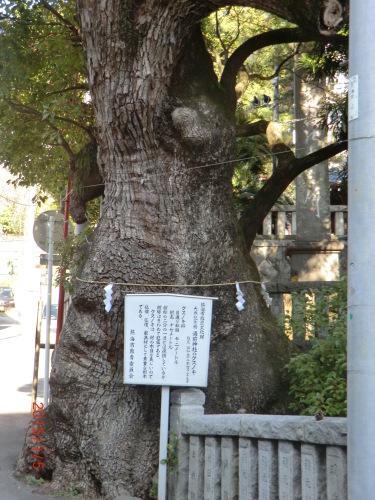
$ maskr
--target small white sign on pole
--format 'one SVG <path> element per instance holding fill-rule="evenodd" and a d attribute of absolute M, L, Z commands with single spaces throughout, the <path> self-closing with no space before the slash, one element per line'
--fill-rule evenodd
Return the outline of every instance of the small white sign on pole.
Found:
<path fill-rule="evenodd" d="M 358 113 L 359 105 L 359 75 L 355 75 L 349 78 L 348 99 L 348 120 L 351 121 L 359 117 L 359 111 Z"/>
<path fill-rule="evenodd" d="M 125 297 L 125 337 L 124 360 L 124 383 L 129 384 L 146 385 L 207 387 L 212 309 L 212 298 L 172 294 L 132 294 Z"/>
<path fill-rule="evenodd" d="M 125 296 L 124 383 L 142 385 L 162 385 L 159 456 L 158 500 L 166 500 L 167 470 L 166 462 L 167 456 L 169 418 L 169 400 L 170 386 L 206 387 L 208 380 L 208 370 L 213 298 L 171 294 L 130 294 Z"/>

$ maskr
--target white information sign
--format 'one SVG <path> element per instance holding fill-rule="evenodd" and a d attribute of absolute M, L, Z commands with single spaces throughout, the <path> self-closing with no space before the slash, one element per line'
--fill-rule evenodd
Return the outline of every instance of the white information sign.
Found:
<path fill-rule="evenodd" d="M 212 298 L 172 294 L 130 294 L 125 296 L 125 334 L 124 357 L 124 380 L 125 384 L 207 387 L 212 309 Z"/>
<path fill-rule="evenodd" d="M 358 87 L 358 75 L 355 75 L 349 78 L 348 101 L 348 120 L 350 121 L 358 118 L 359 115 L 358 110 L 358 98 L 359 94 Z"/>

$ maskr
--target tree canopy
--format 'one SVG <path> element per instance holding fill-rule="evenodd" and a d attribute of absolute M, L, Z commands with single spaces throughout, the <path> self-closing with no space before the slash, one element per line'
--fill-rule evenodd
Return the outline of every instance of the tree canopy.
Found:
<path fill-rule="evenodd" d="M 75 18 L 74 2 L 48 2 L 19 1 L 7 2 L 2 11 L 0 25 L 0 72 L 1 76 L 0 93 L 0 160 L 15 176 L 20 185 L 39 185 L 58 199 L 65 188 L 68 177 L 76 179 L 76 191 L 82 194 L 82 187 L 76 171 L 83 177 L 91 174 L 95 182 L 99 179 L 89 171 L 96 162 L 95 155 L 86 154 L 90 151 L 89 143 L 95 151 L 94 117 L 93 109 L 90 103 L 80 35 Z"/>

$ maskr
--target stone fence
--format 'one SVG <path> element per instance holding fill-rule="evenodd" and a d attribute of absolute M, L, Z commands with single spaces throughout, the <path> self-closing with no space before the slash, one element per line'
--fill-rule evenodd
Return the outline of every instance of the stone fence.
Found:
<path fill-rule="evenodd" d="M 322 338 L 326 338 L 327 332 L 324 327 L 318 329 L 316 324 L 309 325 L 306 316 L 306 309 L 302 308 L 307 306 L 304 301 L 306 291 L 322 291 L 330 288 L 339 281 L 306 281 L 292 282 L 278 282 L 277 283 L 269 282 L 265 283 L 267 291 L 272 299 L 272 303 L 270 307 L 272 312 L 276 317 L 280 317 L 285 314 L 295 318 L 296 314 L 304 318 L 305 330 L 303 336 L 303 332 L 292 329 L 290 338 L 294 343 L 303 347 L 307 347 L 311 346 L 310 337 L 310 327 L 317 331 L 317 337 Z M 328 294 L 327 297 L 327 310 L 326 308 L 327 321 L 330 312 L 328 305 Z"/>
<path fill-rule="evenodd" d="M 296 235 L 297 233 L 296 205 L 275 205 L 271 210 L 263 221 L 262 232 L 263 235 Z M 337 236 L 343 236 L 347 234 L 347 205 L 330 205 L 331 221 L 331 233 Z"/>
<path fill-rule="evenodd" d="M 179 437 L 177 449 L 178 456 L 176 465 L 178 473 L 169 474 L 168 485 L 168 500 L 282 500 L 345 500 L 347 496 L 346 450 L 347 432 L 346 418 L 325 418 L 319 422 L 313 417 L 238 414 L 234 415 L 204 415 L 205 394 L 197 389 L 174 390 L 171 395 L 170 430 Z"/>
<path fill-rule="evenodd" d="M 296 211 L 296 206 L 274 206 L 263 221 L 261 233 L 256 236 L 251 250 L 251 254 L 255 261 L 263 281 L 290 281 L 292 277 L 292 263 L 288 248 L 297 242 Z M 346 240 L 347 236 L 347 206 L 341 205 L 330 205 L 331 217 L 331 225 L 330 230 L 331 238 L 331 242 L 341 243 L 344 249 L 339 252 L 339 262 L 337 266 L 340 275 L 346 274 L 347 262 Z M 337 277 L 328 277 L 328 274 L 324 278 L 316 277 L 313 279 L 323 279 L 328 280 L 337 279 Z"/>

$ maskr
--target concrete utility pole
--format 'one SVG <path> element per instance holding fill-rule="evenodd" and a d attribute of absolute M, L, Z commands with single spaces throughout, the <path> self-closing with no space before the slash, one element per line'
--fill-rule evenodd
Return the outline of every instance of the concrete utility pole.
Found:
<path fill-rule="evenodd" d="M 375 0 L 369 0 L 365 2 L 353 1 L 350 5 L 350 34 L 349 53 L 350 57 L 349 104 L 349 205 L 348 310 L 348 500 L 369 499 L 374 498 L 375 492 L 375 292 L 375 230 L 374 225 L 375 203 L 375 20 Z"/>

